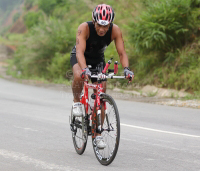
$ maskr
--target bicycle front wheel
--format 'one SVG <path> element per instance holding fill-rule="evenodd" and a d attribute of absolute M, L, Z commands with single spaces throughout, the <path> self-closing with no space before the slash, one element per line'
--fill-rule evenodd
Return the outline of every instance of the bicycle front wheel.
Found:
<path fill-rule="evenodd" d="M 96 139 L 95 140 L 96 134 L 96 126 L 95 122 L 93 122 L 92 127 L 92 129 L 94 133 L 92 137 L 92 140 L 94 152 L 99 162 L 103 165 L 110 165 L 116 156 L 118 150 L 120 139 L 120 121 L 119 114 L 116 103 L 115 102 L 112 97 L 106 94 L 102 94 L 101 97 L 101 101 L 102 107 L 106 102 L 106 110 L 103 112 L 105 113 L 104 116 L 102 127 L 103 132 L 101 134 L 106 145 L 107 146 L 103 149 L 99 149 L 97 146 Z"/>

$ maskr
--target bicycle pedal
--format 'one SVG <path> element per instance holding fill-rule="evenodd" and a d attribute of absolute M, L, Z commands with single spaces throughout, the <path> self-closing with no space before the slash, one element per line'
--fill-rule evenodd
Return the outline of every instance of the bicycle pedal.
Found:
<path fill-rule="evenodd" d="M 77 132 L 76 131 L 73 126 L 75 125 L 71 124 L 70 123 L 70 128 L 73 133 Z"/>
<path fill-rule="evenodd" d="M 92 135 L 91 128 L 91 126 L 88 126 L 88 135 Z"/>
<path fill-rule="evenodd" d="M 74 123 L 79 124 L 83 123 L 77 119 L 75 119 Z"/>
<path fill-rule="evenodd" d="M 70 128 L 73 133 L 74 131 L 72 124 L 70 124 Z"/>
<path fill-rule="evenodd" d="M 73 131 L 72 133 L 72 137 L 75 137 L 75 133 Z"/>

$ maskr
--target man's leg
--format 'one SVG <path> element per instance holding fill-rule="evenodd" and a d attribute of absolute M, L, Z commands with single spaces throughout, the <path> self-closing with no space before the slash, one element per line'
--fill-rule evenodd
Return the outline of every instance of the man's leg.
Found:
<path fill-rule="evenodd" d="M 101 113 L 101 125 L 103 125 L 105 117 L 104 105 L 102 103 L 101 106 L 102 104 Z M 106 93 L 106 81 L 105 81 L 102 83 L 103 87 L 103 92 Z M 102 134 L 98 134 L 97 132 L 97 136 L 100 136 Z M 96 82 L 92 84 L 97 84 L 97 82 Z M 94 90 L 94 93 L 96 93 L 96 90 Z M 97 116 L 97 115 L 96 114 L 96 116 Z M 98 118 L 97 119 L 98 121 Z"/>
<path fill-rule="evenodd" d="M 78 63 L 76 63 L 73 67 L 73 73 L 74 79 L 72 83 L 72 89 L 74 98 L 74 102 L 80 102 L 80 95 L 82 91 L 83 87 L 83 80 L 80 76 L 82 72 L 82 71 Z"/>
<path fill-rule="evenodd" d="M 100 135 L 102 134 L 97 133 L 96 136 L 96 140 L 97 146 L 99 149 L 103 149 L 107 146 L 106 145 L 104 141 L 102 136 Z M 101 125 L 102 127 L 105 119 L 105 114 L 104 105 L 102 102 L 101 107 Z M 105 94 L 106 90 L 106 82 L 101 83 L 103 84 L 103 91 Z M 98 122 L 98 117 L 96 119 Z M 98 125 L 95 126 L 98 127 Z"/>

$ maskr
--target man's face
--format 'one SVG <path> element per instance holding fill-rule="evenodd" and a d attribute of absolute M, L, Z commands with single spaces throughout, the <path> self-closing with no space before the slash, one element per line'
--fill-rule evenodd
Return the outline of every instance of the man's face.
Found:
<path fill-rule="evenodd" d="M 110 24 L 106 25 L 107 26 L 99 25 L 96 21 L 95 23 L 95 27 L 96 31 L 99 36 L 104 36 L 107 32 L 109 30 Z"/>

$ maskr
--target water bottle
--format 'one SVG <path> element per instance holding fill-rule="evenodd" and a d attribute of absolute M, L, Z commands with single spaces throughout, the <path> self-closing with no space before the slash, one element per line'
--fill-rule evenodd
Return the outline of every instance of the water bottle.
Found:
<path fill-rule="evenodd" d="M 90 107 L 91 112 L 94 108 L 94 99 L 90 98 L 90 104 L 89 102 L 90 106 Z"/>
<path fill-rule="evenodd" d="M 92 112 L 94 108 L 94 102 L 95 100 L 91 98 L 90 97 L 89 106 L 89 113 L 88 111 L 89 117 L 89 125 L 92 126 Z"/>
<path fill-rule="evenodd" d="M 82 104 L 82 99 L 84 95 L 82 92 L 80 95 L 80 101 Z"/>

